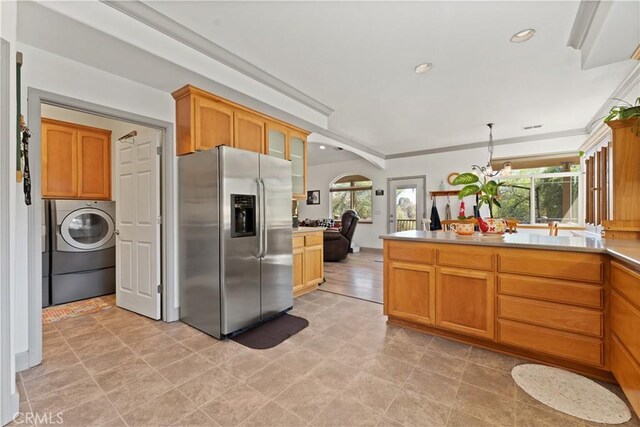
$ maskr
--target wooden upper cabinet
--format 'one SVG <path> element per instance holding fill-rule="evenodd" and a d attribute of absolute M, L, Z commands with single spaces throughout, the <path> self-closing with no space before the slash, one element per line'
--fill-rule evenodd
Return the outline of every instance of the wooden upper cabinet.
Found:
<path fill-rule="evenodd" d="M 173 94 L 176 99 L 176 133 L 177 137 L 176 148 L 177 156 L 210 149 L 220 145 L 234 146 L 234 111 L 232 107 L 224 103 L 190 91 L 181 90 Z"/>
<path fill-rule="evenodd" d="M 111 164 L 110 160 L 111 144 L 111 132 L 107 133 L 103 131 L 97 131 L 85 129 L 79 129 L 78 134 L 78 197 L 85 199 L 106 199 L 110 198 L 111 192 Z"/>
<path fill-rule="evenodd" d="M 78 152 L 78 133 L 76 129 L 64 123 L 43 119 L 41 128 L 42 140 L 42 195 L 46 198 L 67 198 L 78 197 L 78 164 L 77 160 Z"/>
<path fill-rule="evenodd" d="M 245 150 L 260 153 L 265 153 L 265 132 L 266 124 L 264 119 L 259 116 L 241 111 L 236 111 L 234 114 L 234 124 L 235 128 L 234 135 L 234 147 Z"/>
<path fill-rule="evenodd" d="M 444 267 L 438 267 L 436 275 L 436 326 L 467 334 L 490 339 L 494 339 L 495 335 L 494 326 L 494 315 L 495 293 L 494 276 L 492 272 L 477 271 Z"/>
<path fill-rule="evenodd" d="M 265 153 L 273 157 L 284 159 L 290 159 L 289 152 L 288 129 L 284 126 L 271 122 L 267 122 L 266 127 L 267 131 L 266 148 Z"/>
<path fill-rule="evenodd" d="M 111 131 L 98 129 L 65 122 L 48 119 L 42 119 L 42 196 L 46 198 L 107 200 L 111 199 Z"/>
<path fill-rule="evenodd" d="M 293 130 L 289 132 L 289 156 L 291 161 L 292 177 L 292 191 L 294 199 L 306 199 L 306 158 L 307 154 L 306 135 L 302 133 Z"/>
<path fill-rule="evenodd" d="M 188 152 L 207 150 L 222 145 L 233 146 L 233 110 L 224 104 L 196 96 L 193 100 L 194 133 L 191 138 L 192 149 Z"/>

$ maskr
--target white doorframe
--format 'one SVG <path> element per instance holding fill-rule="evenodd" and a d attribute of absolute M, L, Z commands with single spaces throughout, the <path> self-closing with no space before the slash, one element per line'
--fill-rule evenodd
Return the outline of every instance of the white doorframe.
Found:
<path fill-rule="evenodd" d="M 163 321 L 178 321 L 179 313 L 175 303 L 177 299 L 175 292 L 176 256 L 175 197 L 175 163 L 172 150 L 174 134 L 172 123 L 56 94 L 28 87 L 28 122 L 31 132 L 30 156 L 32 187 L 32 205 L 28 211 L 28 254 L 29 270 L 28 274 L 29 336 L 28 354 L 23 356 L 21 366 L 17 366 L 17 370 L 23 370 L 41 363 L 42 359 L 42 294 L 41 273 L 42 269 L 41 244 L 41 167 L 41 104 L 47 104 L 157 129 L 163 132 L 161 168 L 160 172 L 161 186 L 160 192 L 162 215 L 161 244 L 162 268 L 161 273 L 165 291 L 162 300 Z"/>
<path fill-rule="evenodd" d="M 427 213 L 427 201 L 426 179 L 426 175 L 419 175 L 415 176 L 395 177 L 387 178 L 387 203 L 386 210 L 387 232 L 389 233 L 396 232 L 391 228 L 390 215 L 390 206 L 392 198 L 395 198 L 395 194 L 391 194 L 391 189 L 393 181 L 414 180 L 421 180 L 422 182 L 423 193 L 422 198 L 422 210 L 423 218 Z M 421 226 L 420 222 L 422 218 L 417 218 L 417 229 L 421 231 Z"/>
<path fill-rule="evenodd" d="M 11 58 L 11 47 L 9 42 L 4 39 L 0 39 L 0 142 L 0 172 L 0 235 L 0 426 L 9 423 L 19 408 L 19 396 L 15 389 L 15 380 L 13 364 L 12 317 L 13 313 L 10 274 L 10 226 L 11 196 L 10 185 L 16 185 L 12 178 L 13 165 L 10 164 L 11 150 L 15 150 L 15 135 L 11 135 L 10 121 L 16 118 L 12 116 L 10 107 Z"/>

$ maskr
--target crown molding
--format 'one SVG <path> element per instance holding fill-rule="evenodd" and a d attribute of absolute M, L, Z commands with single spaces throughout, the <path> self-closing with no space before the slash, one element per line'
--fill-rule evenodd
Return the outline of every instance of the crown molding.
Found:
<path fill-rule="evenodd" d="M 194 31 L 138 0 L 132 1 L 100 0 L 101 2 L 142 23 L 225 65 L 275 90 L 328 117 L 335 110 L 288 84 L 228 50 L 204 37 Z"/>
<path fill-rule="evenodd" d="M 611 108 L 618 102 L 614 98 L 623 99 L 638 85 L 640 85 L 640 63 L 638 63 L 627 76 L 613 92 L 587 124 L 585 127 L 590 134 L 593 131 L 594 127 L 598 121 L 600 121 L 607 116 Z"/>
<path fill-rule="evenodd" d="M 575 49 L 580 50 L 582 47 L 591 27 L 599 5 L 600 5 L 600 0 L 581 0 L 572 28 L 567 44 L 569 46 Z"/>
<path fill-rule="evenodd" d="M 494 145 L 503 145 L 536 141 L 589 134 L 585 128 L 579 128 L 579 129 L 551 132 L 543 134 L 531 135 L 526 136 L 494 140 Z M 392 154 L 385 157 L 386 160 L 419 156 L 471 149 L 487 147 L 488 141 L 481 142 L 477 142 L 465 144 L 415 151 Z"/>

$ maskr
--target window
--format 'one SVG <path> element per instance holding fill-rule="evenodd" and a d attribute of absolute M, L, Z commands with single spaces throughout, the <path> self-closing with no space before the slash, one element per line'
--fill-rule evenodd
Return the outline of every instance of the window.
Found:
<path fill-rule="evenodd" d="M 515 219 L 524 224 L 545 224 L 549 221 L 558 221 L 565 224 L 580 224 L 580 165 L 567 163 L 561 165 L 533 168 L 513 169 L 510 175 L 496 178 L 496 180 L 504 183 L 499 192 L 501 207 L 494 207 L 494 217 Z"/>
<path fill-rule="evenodd" d="M 349 175 L 337 179 L 330 185 L 331 203 L 331 216 L 336 220 L 340 219 L 345 211 L 351 209 L 357 212 L 360 218 L 360 222 L 371 222 L 372 218 L 372 181 L 368 178 L 361 175 Z"/>

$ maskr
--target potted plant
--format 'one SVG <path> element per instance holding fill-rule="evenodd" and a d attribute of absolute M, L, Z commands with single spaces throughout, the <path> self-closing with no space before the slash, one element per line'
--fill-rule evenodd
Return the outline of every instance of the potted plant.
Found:
<path fill-rule="evenodd" d="M 494 219 L 493 214 L 493 206 L 501 207 L 499 200 L 499 189 L 504 183 L 495 181 L 484 177 L 481 184 L 480 179 L 476 174 L 468 172 L 458 175 L 453 181 L 453 185 L 464 185 L 458 195 L 459 199 L 472 195 L 476 195 L 478 202 L 478 212 L 484 203 L 488 205 L 491 219 L 486 221 L 481 218 L 477 218 L 480 228 L 483 233 L 498 234 L 503 234 L 506 230 L 506 221 L 499 219 Z"/>
<path fill-rule="evenodd" d="M 640 97 L 638 97 L 634 104 L 628 102 L 617 98 L 612 98 L 623 103 L 625 105 L 618 105 L 611 108 L 609 115 L 604 118 L 605 123 L 615 120 L 623 120 L 635 118 L 637 119 L 635 124 L 632 129 L 636 136 L 640 135 Z"/>

